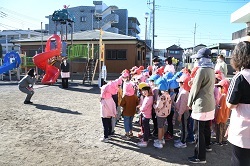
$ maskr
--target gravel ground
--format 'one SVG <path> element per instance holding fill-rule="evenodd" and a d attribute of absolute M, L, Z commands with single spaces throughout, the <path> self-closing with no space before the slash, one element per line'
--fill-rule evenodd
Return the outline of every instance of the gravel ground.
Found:
<path fill-rule="evenodd" d="M 167 142 L 163 149 L 158 149 L 154 148 L 152 138 L 147 148 L 140 148 L 135 145 L 139 140 L 135 137 L 130 141 L 123 141 L 120 136 L 124 134 L 123 123 L 120 121 L 115 129 L 116 133 L 109 143 L 103 143 L 98 140 L 102 136 L 103 132 L 99 109 L 99 97 L 100 91 L 97 86 L 81 85 L 79 81 L 70 82 L 70 88 L 66 90 L 61 88 L 60 82 L 52 86 L 42 85 L 34 85 L 35 93 L 32 100 L 35 103 L 31 105 L 24 105 L 23 102 L 26 95 L 18 90 L 17 81 L 0 81 L 0 105 L 1 109 L 0 114 L 0 166 L 6 165 L 10 166 L 19 165 L 25 166 L 34 165 L 51 166 L 49 165 L 70 166 L 77 166 L 81 165 L 86 166 L 90 165 L 94 166 L 111 165 L 141 165 L 145 166 L 164 165 L 191 165 L 186 159 L 193 155 L 194 145 L 189 145 L 184 149 L 176 149 L 173 145 L 173 140 Z M 230 165 L 230 145 L 221 147 L 213 146 L 213 151 L 207 154 L 207 165 L 216 165 L 225 166 Z M 139 130 L 139 126 L 134 125 L 134 136 Z"/>

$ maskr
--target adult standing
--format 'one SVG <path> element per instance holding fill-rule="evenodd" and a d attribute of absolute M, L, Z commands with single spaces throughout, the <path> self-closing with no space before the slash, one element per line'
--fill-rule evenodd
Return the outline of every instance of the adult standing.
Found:
<path fill-rule="evenodd" d="M 222 55 L 218 55 L 217 62 L 215 66 L 215 71 L 219 70 L 220 71 L 222 72 L 225 77 L 226 77 L 228 72 L 227 65 L 224 60 L 224 56 Z"/>
<path fill-rule="evenodd" d="M 198 53 L 190 57 L 197 59 L 198 63 L 198 69 L 193 81 L 188 100 L 188 106 L 193 109 L 191 115 L 193 119 L 197 121 L 197 125 L 198 129 L 197 138 L 195 149 L 193 157 L 189 157 L 189 161 L 193 163 L 206 163 L 206 151 L 211 151 L 210 143 L 211 139 L 210 121 L 214 118 L 215 109 L 214 88 L 215 81 L 214 66 L 211 60 L 211 50 L 207 48 L 203 48 L 198 51 Z"/>
<path fill-rule="evenodd" d="M 232 153 L 231 166 L 250 166 L 250 160 L 249 156 L 250 152 L 250 42 L 245 41 L 237 44 L 232 54 L 231 64 L 233 68 L 238 72 L 232 79 L 229 88 L 227 99 L 227 107 L 231 109 L 232 111 L 231 115 L 229 128 L 228 133 L 228 140 L 232 145 Z"/>
<path fill-rule="evenodd" d="M 70 66 L 68 62 L 67 63 L 67 58 L 63 58 L 63 60 L 60 66 L 61 67 L 61 71 L 62 85 L 63 88 L 68 88 L 68 78 L 70 77 L 70 73 L 69 69 L 70 71 Z"/>

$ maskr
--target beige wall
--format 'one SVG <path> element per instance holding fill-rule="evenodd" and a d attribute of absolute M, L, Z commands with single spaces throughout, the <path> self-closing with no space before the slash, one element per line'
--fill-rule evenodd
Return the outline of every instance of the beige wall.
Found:
<path fill-rule="evenodd" d="M 120 73 L 125 69 L 131 69 L 134 65 L 139 66 L 144 64 L 144 60 L 142 58 L 144 50 L 142 47 L 138 48 L 136 42 L 125 44 L 111 44 L 110 42 L 107 44 L 105 44 L 105 49 L 123 49 L 127 50 L 127 60 L 106 60 L 105 58 L 105 64 L 107 67 L 108 74 L 109 73 Z M 32 43 L 35 45 L 30 45 L 26 44 L 21 46 L 21 50 L 25 51 L 27 52 L 27 56 L 29 56 L 31 57 L 35 55 L 34 53 L 34 50 L 39 50 L 37 49 L 41 47 L 40 43 Z M 85 62 L 81 60 L 81 62 L 76 60 L 74 60 L 71 66 L 72 72 L 78 73 L 82 73 L 85 69 L 86 65 L 86 60 Z M 141 53 L 141 57 L 139 61 L 138 60 L 138 55 L 137 57 L 138 51 L 142 52 Z M 98 73 L 99 66 L 97 67 L 97 71 Z M 33 51 L 29 51 L 29 50 L 33 50 Z"/>

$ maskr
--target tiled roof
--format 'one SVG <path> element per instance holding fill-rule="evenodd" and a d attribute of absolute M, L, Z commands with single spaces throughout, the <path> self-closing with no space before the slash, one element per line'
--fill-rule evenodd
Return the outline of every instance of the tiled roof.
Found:
<path fill-rule="evenodd" d="M 174 44 L 174 45 L 171 46 L 166 49 L 168 50 L 184 50 L 182 48 Z"/>
<path fill-rule="evenodd" d="M 90 30 L 88 31 L 78 32 L 73 34 L 73 40 L 76 41 L 84 41 L 99 40 L 100 32 L 100 30 Z M 103 31 L 102 39 L 105 40 L 137 40 L 137 38 L 131 36 L 123 35 L 120 34 Z M 25 38 L 27 39 L 14 40 L 11 42 L 32 42 L 41 41 L 41 36 L 35 36 L 37 37 Z M 43 41 L 47 41 L 47 39 L 52 35 L 45 35 L 47 36 L 43 36 Z M 71 40 L 71 34 L 68 34 L 68 40 Z M 64 37 L 65 39 L 65 34 Z"/>

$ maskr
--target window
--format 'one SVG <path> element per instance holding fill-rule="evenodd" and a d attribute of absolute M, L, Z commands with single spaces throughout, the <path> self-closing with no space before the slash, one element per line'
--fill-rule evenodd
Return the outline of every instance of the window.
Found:
<path fill-rule="evenodd" d="M 175 52 L 171 50 L 169 50 L 170 55 L 171 54 L 174 54 Z"/>
<path fill-rule="evenodd" d="M 172 54 L 180 54 L 180 51 L 169 50 L 169 53 Z"/>
<path fill-rule="evenodd" d="M 117 50 L 117 59 L 120 60 L 126 60 L 127 59 L 126 56 L 126 50 Z"/>
<path fill-rule="evenodd" d="M 116 60 L 116 51 L 114 50 L 106 50 L 106 59 L 109 60 Z"/>
<path fill-rule="evenodd" d="M 80 17 L 81 21 L 80 19 L 81 22 L 86 22 L 86 16 L 84 16 Z"/>
<path fill-rule="evenodd" d="M 140 51 L 138 51 L 137 56 L 139 58 L 137 58 L 139 62 L 141 60 L 141 56 Z"/>
<path fill-rule="evenodd" d="M 127 59 L 126 56 L 127 51 L 125 50 L 106 50 L 106 60 L 126 60 Z"/>

